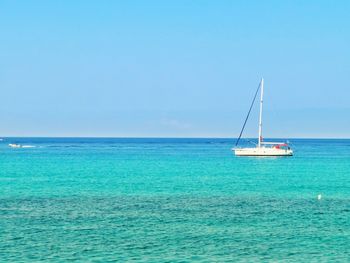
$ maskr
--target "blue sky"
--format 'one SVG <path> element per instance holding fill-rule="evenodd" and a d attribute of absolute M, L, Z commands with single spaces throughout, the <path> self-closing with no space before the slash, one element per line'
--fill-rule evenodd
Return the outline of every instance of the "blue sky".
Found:
<path fill-rule="evenodd" d="M 346 1 L 179 1 L 0 1 L 0 80 L 1 99 L 0 108 L 0 136 L 91 136 L 184 137 L 237 137 L 253 95 L 261 76 L 265 79 L 264 137 L 350 137 L 349 101 L 350 51 L 350 3 Z M 247 126 L 246 136 L 257 136 L 257 106 Z"/>

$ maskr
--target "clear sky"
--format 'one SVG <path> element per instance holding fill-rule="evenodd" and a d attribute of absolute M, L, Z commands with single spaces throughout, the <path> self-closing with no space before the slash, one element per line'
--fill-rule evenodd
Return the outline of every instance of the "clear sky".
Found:
<path fill-rule="evenodd" d="M 0 5 L 0 120 L 0 136 L 76 136 L 203 137 L 237 137 L 255 90 L 261 77 L 265 79 L 264 137 L 350 137 L 350 1 L 224 1 L 186 0 L 162 1 L 77 1 L 29 1 L 1 0 Z M 257 136 L 257 106 L 248 124 L 246 136 Z"/>

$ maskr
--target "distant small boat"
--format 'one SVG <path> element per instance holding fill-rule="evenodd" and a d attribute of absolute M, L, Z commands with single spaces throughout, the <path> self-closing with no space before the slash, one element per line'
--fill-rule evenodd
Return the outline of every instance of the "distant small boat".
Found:
<path fill-rule="evenodd" d="M 259 88 L 261 93 L 260 96 L 260 105 L 259 124 L 259 128 L 258 143 L 256 147 L 244 148 L 235 148 L 231 149 L 235 152 L 235 155 L 240 156 L 292 156 L 294 152 L 290 148 L 287 143 L 281 142 L 267 142 L 263 141 L 262 134 L 262 117 L 263 101 L 264 81 L 262 78 L 261 81 L 256 92 L 246 118 L 239 136 L 236 142 L 236 147 L 241 137 L 252 108 L 259 90 Z"/>
<path fill-rule="evenodd" d="M 9 147 L 14 148 L 22 148 L 22 145 L 18 144 L 9 144 Z"/>

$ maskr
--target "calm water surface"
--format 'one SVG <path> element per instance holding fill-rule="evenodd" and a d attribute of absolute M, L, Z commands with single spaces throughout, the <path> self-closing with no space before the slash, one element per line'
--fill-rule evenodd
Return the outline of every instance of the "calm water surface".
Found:
<path fill-rule="evenodd" d="M 290 158 L 260 158 L 234 157 L 230 149 L 235 141 L 227 139 L 151 139 L 5 138 L 0 145 L 0 261 L 88 261 L 114 261 L 187 262 L 264 261 L 307 262 L 350 261 L 350 140 L 290 140 L 296 155 Z M 31 148 L 12 149 L 6 145 L 13 142 L 35 147 Z M 317 194 L 322 194 L 322 200 L 317 200 Z"/>

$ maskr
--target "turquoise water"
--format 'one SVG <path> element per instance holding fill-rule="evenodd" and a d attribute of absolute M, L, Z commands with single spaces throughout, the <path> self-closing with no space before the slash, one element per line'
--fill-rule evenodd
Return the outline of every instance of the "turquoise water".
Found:
<path fill-rule="evenodd" d="M 309 262 L 350 261 L 350 140 L 291 140 L 296 155 L 289 158 L 253 158 L 235 157 L 230 150 L 234 141 L 227 139 L 92 139 L 6 138 L 0 145 L 0 261 L 96 261 L 190 262 L 195 261 L 211 262 L 238 261 L 246 262 L 263 261 Z M 35 146 L 31 148 L 12 149 L 6 146 L 12 142 Z M 320 202 L 316 198 L 318 194 L 323 194 Z"/>

